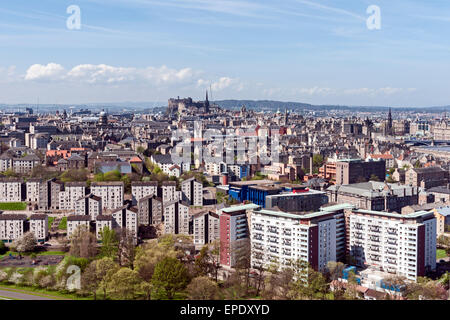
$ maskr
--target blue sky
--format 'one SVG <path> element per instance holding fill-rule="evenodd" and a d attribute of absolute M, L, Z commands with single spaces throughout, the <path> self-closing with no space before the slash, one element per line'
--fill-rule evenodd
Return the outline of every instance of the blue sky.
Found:
<path fill-rule="evenodd" d="M 147 101 L 164 101 L 173 96 L 189 96 L 202 99 L 205 89 L 213 87 L 213 99 L 267 99 L 304 102 L 317 104 L 413 106 L 450 105 L 449 79 L 450 75 L 450 2 L 446 0 L 423 1 L 415 0 L 278 0 L 224 0 L 15 0 L 0 4 L 0 103 L 34 103 L 39 97 L 40 103 L 69 103 Z M 75 4 L 81 9 L 81 30 L 70 30 L 66 28 L 67 8 Z M 369 5 L 377 5 L 381 11 L 381 30 L 369 30 L 366 25 Z"/>

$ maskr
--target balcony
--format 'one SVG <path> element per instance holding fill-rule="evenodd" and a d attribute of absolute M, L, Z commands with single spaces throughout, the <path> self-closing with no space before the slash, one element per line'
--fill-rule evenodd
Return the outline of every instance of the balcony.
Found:
<path fill-rule="evenodd" d="M 388 259 L 390 258 L 386 259 L 386 262 L 390 264 L 395 265 L 397 264 L 397 260 L 395 259 Z"/>
<path fill-rule="evenodd" d="M 388 228 L 387 231 L 388 234 L 393 235 L 397 235 L 397 230 L 393 228 Z"/>

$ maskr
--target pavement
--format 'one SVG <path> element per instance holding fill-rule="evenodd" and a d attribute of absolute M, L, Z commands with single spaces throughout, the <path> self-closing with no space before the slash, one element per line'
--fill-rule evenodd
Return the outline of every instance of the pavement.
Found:
<path fill-rule="evenodd" d="M 60 300 L 60 299 L 56 297 L 46 296 L 43 294 L 38 296 L 36 295 L 28 294 L 24 291 L 16 289 L 9 289 L 5 290 L 2 288 L 0 288 L 0 300 Z"/>

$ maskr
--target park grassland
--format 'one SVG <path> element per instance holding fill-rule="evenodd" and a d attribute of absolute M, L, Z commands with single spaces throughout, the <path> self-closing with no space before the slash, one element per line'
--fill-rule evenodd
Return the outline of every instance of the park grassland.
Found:
<path fill-rule="evenodd" d="M 0 210 L 7 211 L 25 211 L 27 208 L 27 204 L 23 202 L 11 202 L 5 203 L 7 202 L 1 202 L 0 205 Z"/>
<path fill-rule="evenodd" d="M 55 220 L 55 217 L 48 217 L 48 226 L 49 230 L 50 230 L 54 220 Z"/>
<path fill-rule="evenodd" d="M 66 255 L 66 252 L 58 251 L 46 251 L 42 252 L 36 253 L 36 256 L 57 256 L 62 255 L 62 256 Z M 10 255 L 16 256 L 20 254 L 17 252 L 9 251 L 2 255 L 0 255 L 0 260 L 5 257 Z M 33 253 L 22 253 L 23 256 L 29 256 Z"/>
<path fill-rule="evenodd" d="M 438 249 L 436 255 L 436 259 L 438 260 L 443 259 L 447 257 L 447 255 L 446 251 L 442 249 Z"/>
<path fill-rule="evenodd" d="M 67 230 L 67 217 L 63 217 L 61 220 L 61 222 L 59 224 L 58 229 L 61 230 Z"/>

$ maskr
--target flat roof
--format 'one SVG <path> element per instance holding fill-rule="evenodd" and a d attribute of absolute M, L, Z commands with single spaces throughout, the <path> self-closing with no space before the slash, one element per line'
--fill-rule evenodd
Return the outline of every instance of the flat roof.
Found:
<path fill-rule="evenodd" d="M 322 211 L 335 211 L 349 209 L 354 209 L 355 207 L 354 205 L 346 203 L 342 204 L 337 204 L 328 206 L 324 206 L 319 209 Z"/>
<path fill-rule="evenodd" d="M 252 203 L 253 204 L 248 204 L 244 205 L 234 206 L 222 209 L 221 211 L 226 213 L 230 213 L 239 211 L 250 210 L 259 208 L 261 207 L 257 205 Z"/>
<path fill-rule="evenodd" d="M 408 214 L 402 214 L 385 212 L 368 210 L 358 209 L 353 212 L 359 213 L 376 215 L 389 217 L 401 219 L 408 218 L 416 218 L 430 214 L 434 214 L 432 212 L 428 211 L 421 211 L 415 212 Z"/>
<path fill-rule="evenodd" d="M 259 185 L 264 184 L 278 184 L 274 181 L 270 180 L 251 180 L 249 181 L 243 181 L 231 182 L 229 183 L 230 185 L 243 186 Z"/>
<path fill-rule="evenodd" d="M 268 215 L 276 216 L 281 217 L 298 220 L 306 220 L 319 217 L 321 216 L 325 216 L 330 214 L 330 212 L 324 211 L 305 214 L 297 214 L 278 211 L 269 210 L 265 209 L 261 209 L 263 210 L 253 211 L 256 213 L 260 213 Z"/>
<path fill-rule="evenodd" d="M 297 193 L 293 192 L 276 194 L 274 195 L 268 195 L 267 197 L 275 198 L 276 197 L 288 197 L 286 196 L 295 197 L 299 197 L 311 195 L 316 195 L 320 194 L 325 195 L 326 193 L 326 192 L 314 190 L 310 190 L 308 191 Z"/>

